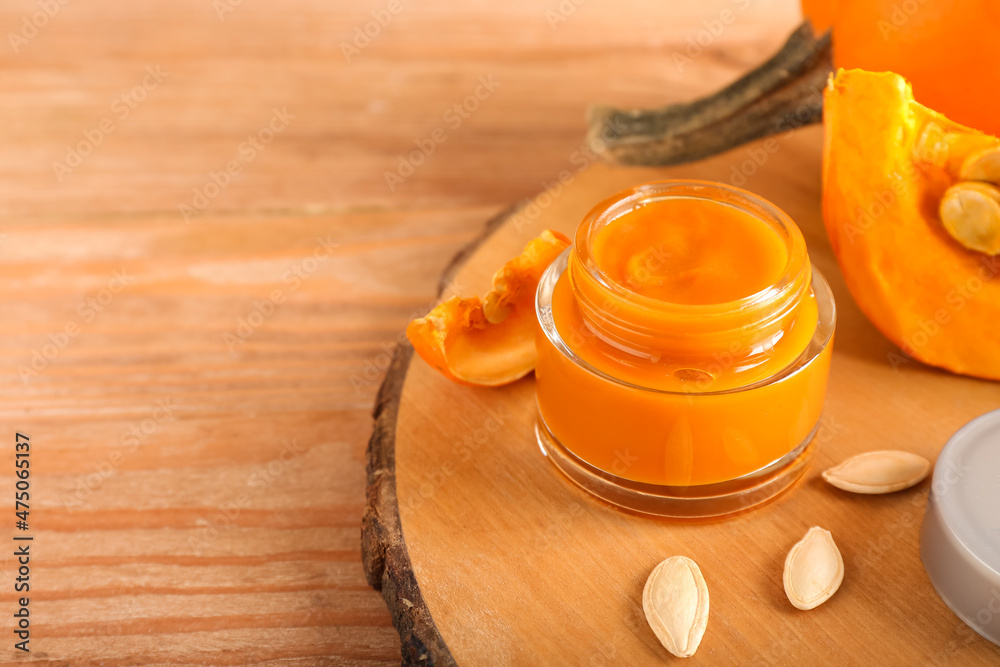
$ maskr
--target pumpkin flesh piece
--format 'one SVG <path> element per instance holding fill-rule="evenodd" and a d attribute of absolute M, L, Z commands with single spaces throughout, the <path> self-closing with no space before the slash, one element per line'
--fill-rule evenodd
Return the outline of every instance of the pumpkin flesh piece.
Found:
<path fill-rule="evenodd" d="M 908 83 L 897 74 L 840 70 L 825 91 L 823 186 L 824 222 L 848 287 L 864 314 L 908 356 L 959 373 L 1000 380 L 1000 346 L 996 338 L 996 326 L 1000 321 L 1000 257 L 969 250 L 950 237 L 939 219 L 938 208 L 945 191 L 958 180 L 962 164 L 970 154 L 1000 145 L 1000 140 L 954 122 L 914 101 Z M 902 355 L 888 358 L 894 366 L 906 360 Z"/>
<path fill-rule="evenodd" d="M 415 350 L 425 361 L 451 380 L 468 385 L 496 386 L 515 381 L 533 370 L 535 363 L 535 292 L 543 272 L 570 243 L 568 237 L 547 229 L 538 237 L 529 242 L 521 254 L 508 262 L 493 277 L 493 290 L 484 297 L 452 298 L 441 303 L 426 316 L 414 320 L 408 325 L 406 333 Z"/>

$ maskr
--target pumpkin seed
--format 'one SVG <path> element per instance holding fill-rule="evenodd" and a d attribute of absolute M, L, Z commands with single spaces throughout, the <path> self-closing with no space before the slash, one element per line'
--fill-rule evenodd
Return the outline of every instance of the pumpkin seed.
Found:
<path fill-rule="evenodd" d="M 709 610 L 709 598 L 707 586 L 699 567 L 692 559 L 682 556 L 673 556 L 659 563 L 648 577 L 643 592 L 643 608 L 648 623 L 663 646 L 676 657 L 691 657 L 699 647 L 707 625 Z"/>
<path fill-rule="evenodd" d="M 785 561 L 783 576 L 783 582 L 786 595 L 791 603 L 798 609 L 809 610 L 818 606 L 830 598 L 840 587 L 844 574 L 844 565 L 842 557 L 829 531 L 818 527 L 812 527 L 806 534 L 789 552 Z"/>
<path fill-rule="evenodd" d="M 835 487 L 855 493 L 870 494 L 881 494 L 894 492 L 914 486 L 924 479 L 930 471 L 931 463 L 923 457 L 908 452 L 895 450 L 880 450 L 857 455 L 822 473 L 823 478 Z"/>
<path fill-rule="evenodd" d="M 966 248 L 992 255 L 1000 252 L 1000 189 L 989 183 L 969 181 L 955 184 L 946 191 L 940 203 L 939 213 L 943 225 L 948 234 Z"/>
<path fill-rule="evenodd" d="M 961 180 L 982 181 L 1000 185 L 1000 147 L 990 147 L 977 152 L 966 158 L 961 167 L 959 176 Z"/>

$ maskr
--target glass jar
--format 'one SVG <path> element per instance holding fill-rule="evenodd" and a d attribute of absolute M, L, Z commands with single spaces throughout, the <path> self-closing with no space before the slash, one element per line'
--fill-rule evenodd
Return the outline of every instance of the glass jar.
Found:
<path fill-rule="evenodd" d="M 707 517 L 737 512 L 774 497 L 800 477 L 809 461 L 825 395 L 835 322 L 835 305 L 827 282 L 809 261 L 802 234 L 785 213 L 748 192 L 720 184 L 696 181 L 664 181 L 631 188 L 597 205 L 581 222 L 573 245 L 544 273 L 535 299 L 538 318 L 536 380 L 538 406 L 537 437 L 544 453 L 574 482 L 607 502 L 639 512 L 678 517 Z"/>

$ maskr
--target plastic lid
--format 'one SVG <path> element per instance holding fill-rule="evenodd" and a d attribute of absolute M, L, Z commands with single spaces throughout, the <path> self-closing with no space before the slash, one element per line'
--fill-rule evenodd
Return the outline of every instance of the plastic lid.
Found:
<path fill-rule="evenodd" d="M 921 533 L 921 557 L 935 589 L 947 605 L 967 624 L 988 640 L 1000 645 L 1000 409 L 973 420 L 954 434 L 943 449 L 935 465 L 932 487 Z"/>

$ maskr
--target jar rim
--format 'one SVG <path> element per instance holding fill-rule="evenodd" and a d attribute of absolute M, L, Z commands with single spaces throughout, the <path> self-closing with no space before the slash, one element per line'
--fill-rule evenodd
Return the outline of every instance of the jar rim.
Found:
<path fill-rule="evenodd" d="M 614 376 L 594 366 L 578 355 L 563 339 L 557 328 L 552 311 L 552 299 L 556 284 L 567 268 L 572 248 L 567 248 L 547 267 L 540 280 L 536 291 L 535 306 L 536 315 L 541 331 L 552 345 L 565 357 L 588 372 L 612 383 L 632 389 L 659 394 L 692 397 L 705 397 L 739 393 L 776 383 L 803 370 L 828 347 L 834 335 L 837 313 L 832 291 L 824 276 L 814 264 L 809 264 L 811 276 L 810 286 L 815 295 L 818 309 L 816 329 L 806 348 L 789 363 L 769 376 L 747 384 L 723 389 L 704 391 L 677 391 L 639 385 Z"/>
<path fill-rule="evenodd" d="M 718 182 L 689 179 L 672 179 L 646 183 L 623 190 L 597 204 L 584 217 L 577 229 L 573 248 L 574 258 L 586 271 L 590 278 L 619 297 L 627 300 L 637 306 L 663 313 L 668 312 L 681 316 L 703 317 L 745 311 L 780 299 L 796 287 L 797 278 L 809 265 L 805 241 L 799 229 L 786 213 L 768 201 L 748 191 Z M 598 231 L 611 222 L 635 209 L 653 202 L 672 199 L 699 199 L 718 204 L 730 206 L 755 217 L 771 227 L 785 243 L 787 256 L 783 271 L 774 282 L 747 296 L 724 302 L 701 304 L 677 303 L 639 294 L 611 278 L 594 260 L 591 251 L 591 244 Z"/>

